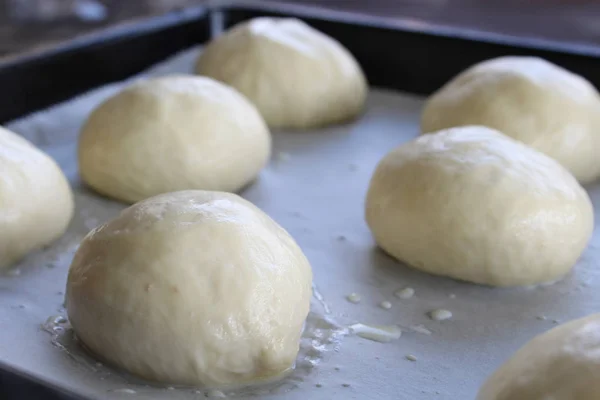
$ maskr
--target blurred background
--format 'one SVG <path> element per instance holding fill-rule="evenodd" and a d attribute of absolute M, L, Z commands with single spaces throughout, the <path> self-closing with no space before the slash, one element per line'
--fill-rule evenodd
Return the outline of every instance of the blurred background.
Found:
<path fill-rule="evenodd" d="M 409 18 L 416 24 L 433 23 L 517 36 L 523 36 L 575 44 L 600 45 L 600 0 L 294 0 L 287 3 L 297 3 L 395 18 Z M 203 4 L 203 0 L 0 0 L 0 57 L 10 54 L 47 46 L 87 33 L 131 20 L 164 13 L 185 7 Z"/>

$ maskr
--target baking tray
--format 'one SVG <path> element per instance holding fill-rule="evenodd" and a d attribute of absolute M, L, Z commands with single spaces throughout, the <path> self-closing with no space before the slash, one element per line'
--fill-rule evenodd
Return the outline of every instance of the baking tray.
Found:
<path fill-rule="evenodd" d="M 507 54 L 530 54 L 543 56 L 587 77 L 598 86 L 600 82 L 600 58 L 595 48 L 572 47 L 428 25 L 418 21 L 378 18 L 290 5 L 266 5 L 246 2 L 212 7 L 210 21 L 204 9 L 189 10 L 129 25 L 120 33 L 101 34 L 52 50 L 14 59 L 0 66 L 0 81 L 6 89 L 0 100 L 3 123 L 75 96 L 87 90 L 126 78 L 181 50 L 206 41 L 210 28 L 215 30 L 258 15 L 298 16 L 342 42 L 357 57 L 373 86 L 364 116 L 352 123 L 311 132 L 274 132 L 273 158 L 256 183 L 240 193 L 266 211 L 295 237 L 312 263 L 316 287 L 308 333 L 321 333 L 334 340 L 317 347 L 310 346 L 319 335 L 305 336 L 297 371 L 278 385 L 263 387 L 234 395 L 238 398 L 317 399 L 471 399 L 486 376 L 528 339 L 562 322 L 600 310 L 598 262 L 600 239 L 596 234 L 574 271 L 555 285 L 515 289 L 495 289 L 428 275 L 403 266 L 378 250 L 363 219 L 364 200 L 368 182 L 378 160 L 391 148 L 416 136 L 423 97 L 462 69 L 482 59 Z M 0 277 L 0 366 L 2 382 L 10 378 L 17 398 L 51 398 L 29 392 L 45 388 L 54 394 L 89 399 L 196 399 L 219 395 L 195 389 L 152 386 L 97 364 L 80 350 L 69 331 L 49 333 L 42 327 L 48 317 L 65 314 L 62 306 L 65 278 L 77 242 L 90 228 L 117 214 L 124 206 L 87 191 L 78 179 L 75 160 L 76 129 L 92 105 L 119 88 L 113 84 L 86 98 L 85 106 L 69 107 L 79 100 L 7 125 L 39 145 L 58 161 L 73 184 L 77 205 L 76 216 L 66 236 L 47 249 L 30 255 L 10 276 Z M 380 344 L 347 334 L 345 327 L 355 322 L 400 325 L 405 329 L 400 340 Z M 176 56 L 177 69 L 160 67 L 155 73 L 190 68 L 197 49 Z M 427 312 L 442 307 L 455 313 L 450 321 L 435 322 L 428 319 Z M 396 289 L 408 286 L 417 290 L 414 298 L 403 301 L 392 296 Z M 587 186 L 595 207 L 600 206 L 600 184 Z M 363 299 L 358 305 L 347 302 L 345 296 L 356 291 Z M 385 299 L 394 304 L 390 311 L 377 307 Z M 99 63 L 105 66 L 97 76 L 92 73 Z M 74 72 L 91 71 L 73 81 Z M 411 353 L 417 361 L 404 358 Z"/>

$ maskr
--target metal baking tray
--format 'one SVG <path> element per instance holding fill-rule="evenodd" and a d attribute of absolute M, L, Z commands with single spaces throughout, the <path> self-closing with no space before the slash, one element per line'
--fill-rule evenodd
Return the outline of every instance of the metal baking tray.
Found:
<path fill-rule="evenodd" d="M 76 130 L 92 105 L 119 88 L 113 84 L 78 100 L 73 98 L 90 89 L 124 80 L 175 54 L 207 41 L 211 30 L 216 31 L 257 15 L 297 16 L 343 43 L 358 58 L 372 86 L 364 116 L 351 123 L 310 132 L 273 132 L 274 146 L 273 159 L 255 184 L 240 193 L 276 219 L 296 238 L 313 265 L 316 293 L 308 331 L 332 337 L 331 343 L 310 347 L 315 337 L 305 337 L 296 372 L 279 384 L 234 394 L 234 398 L 321 399 L 473 399 L 480 384 L 508 355 L 537 334 L 567 320 L 596 312 L 600 307 L 598 262 L 600 237 L 596 234 L 572 274 L 554 285 L 531 288 L 497 289 L 469 284 L 417 272 L 384 255 L 376 247 L 362 216 L 367 185 L 376 163 L 387 151 L 417 135 L 420 110 L 424 96 L 476 61 L 507 54 L 539 55 L 581 74 L 600 86 L 600 54 L 596 48 L 562 45 L 428 25 L 422 21 L 390 19 L 290 5 L 233 2 L 223 5 L 190 9 L 120 27 L 115 31 L 97 34 L 58 47 L 0 62 L 0 121 L 33 141 L 57 160 L 73 184 L 77 206 L 75 218 L 66 236 L 51 246 L 28 257 L 0 281 L 0 398 L 167 399 L 199 399 L 216 394 L 198 389 L 153 386 L 99 364 L 82 352 L 68 331 L 49 333 L 42 327 L 50 316 L 64 315 L 62 304 L 66 273 L 79 239 L 92 227 L 115 215 L 124 205 L 103 198 L 86 189 L 78 179 L 75 154 Z M 385 325 L 396 324 L 404 328 L 402 338 L 389 343 L 378 343 L 347 334 L 345 327 L 356 322 Z M 197 50 L 190 50 L 151 73 L 188 70 Z M 453 311 L 453 319 L 440 322 L 430 321 L 426 312 L 442 307 Z M 394 290 L 408 286 L 416 289 L 415 297 L 404 301 L 393 296 Z M 600 183 L 587 186 L 595 207 L 600 205 Z M 363 297 L 359 305 L 348 302 L 345 296 L 354 291 Z M 385 299 L 394 305 L 388 311 L 377 306 Z M 27 115 L 67 100 L 53 110 Z M 417 361 L 405 359 L 411 353 Z"/>

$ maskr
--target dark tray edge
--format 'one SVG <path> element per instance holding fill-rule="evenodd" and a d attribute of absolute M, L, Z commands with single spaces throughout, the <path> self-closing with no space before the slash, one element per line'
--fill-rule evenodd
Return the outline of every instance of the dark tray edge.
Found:
<path fill-rule="evenodd" d="M 199 19 L 207 15 L 209 11 L 205 6 L 197 6 L 173 11 L 161 15 L 139 18 L 120 23 L 120 24 L 96 30 L 82 35 L 76 38 L 58 42 L 34 49 L 29 51 L 12 54 L 4 57 L 0 57 L 0 69 L 9 68 L 31 62 L 38 59 L 45 59 L 66 53 L 73 52 L 92 46 L 102 45 L 110 41 L 127 39 L 127 38 L 144 36 L 151 32 L 155 32 L 160 30 L 179 25 L 183 23 Z"/>
<path fill-rule="evenodd" d="M 539 50 L 600 58 L 600 46 L 591 45 L 573 42 L 565 42 L 527 36 L 519 36 L 496 33 L 473 29 L 431 23 L 415 18 L 388 17 L 362 14 L 351 11 L 344 11 L 316 6 L 283 2 L 273 2 L 265 3 L 259 0 L 227 0 L 208 8 L 212 11 L 219 11 L 244 10 L 283 14 L 294 14 L 301 18 L 306 17 L 334 21 L 344 23 L 388 29 L 440 37 L 487 43 L 526 49 Z"/>
<path fill-rule="evenodd" d="M 0 360 L 0 385 L 5 385 L 5 387 L 0 386 L 0 394 L 6 391 L 9 396 L 13 394 L 19 395 L 18 398 L 54 400 L 74 400 L 80 398 L 77 394 L 68 389 L 48 380 L 25 371 L 19 369 Z"/>
<path fill-rule="evenodd" d="M 158 16 L 131 21 L 109 29 L 100 30 L 56 45 L 9 57 L 0 60 L 0 85 L 9 96 L 0 97 L 0 123 L 4 123 L 71 98 L 101 85 L 122 80 L 139 72 L 177 52 L 209 39 L 209 29 L 208 10 L 204 7 L 193 7 Z M 138 53 L 131 49 L 139 49 Z"/>
<path fill-rule="evenodd" d="M 600 47 L 586 46 L 570 46 L 564 43 L 500 35 L 458 28 L 451 28 L 409 19 L 377 17 L 327 9 L 311 6 L 277 3 L 262 4 L 254 0 L 229 1 L 211 9 L 212 13 L 220 15 L 224 28 L 260 15 L 279 16 L 293 16 L 303 19 L 316 28 L 340 41 L 355 57 L 363 68 L 371 86 L 396 90 L 421 95 L 429 95 L 465 69 L 484 60 L 504 56 L 535 56 L 543 58 L 585 77 L 600 89 Z M 356 26 L 362 27 L 359 34 Z"/>

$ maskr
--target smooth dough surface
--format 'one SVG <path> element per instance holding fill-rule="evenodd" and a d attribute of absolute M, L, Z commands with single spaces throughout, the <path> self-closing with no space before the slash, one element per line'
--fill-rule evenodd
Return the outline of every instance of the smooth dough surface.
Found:
<path fill-rule="evenodd" d="M 211 42 L 199 57 L 196 67 L 197 74 L 206 75 L 235 87 L 254 103 L 270 126 L 276 128 L 307 129 L 342 122 L 356 117 L 363 109 L 367 92 L 367 84 L 363 72 L 355 59 L 340 43 L 299 20 L 261 17 L 238 25 Z"/>
<path fill-rule="evenodd" d="M 558 161 L 572 173 L 580 182 L 585 183 L 595 180 L 600 174 L 600 97 L 593 85 L 583 78 L 543 59 L 531 57 L 502 57 L 477 64 L 457 76 L 431 96 L 426 103 L 421 120 L 421 132 L 426 133 L 461 125 L 483 125 L 493 128 L 542 152 Z"/>
<path fill-rule="evenodd" d="M 82 129 L 79 144 L 79 163 L 81 176 L 86 183 L 100 193 L 119 200 L 132 203 L 158 194 L 180 190 L 196 189 L 235 192 L 251 182 L 268 161 L 271 149 L 271 137 L 264 121 L 254 106 L 235 90 L 211 79 L 197 76 L 174 75 L 141 81 L 128 87 L 99 106 L 90 116 Z"/>
<path fill-rule="evenodd" d="M 573 267 L 590 239 L 594 224 L 592 204 L 587 194 L 570 173 L 552 159 L 494 130 L 485 127 L 471 126 L 446 130 L 422 136 L 397 148 L 385 156 L 378 166 L 371 180 L 366 202 L 366 220 L 380 247 L 396 258 L 417 269 L 466 281 L 497 286 L 525 285 L 553 281 L 563 276 Z"/>
<path fill-rule="evenodd" d="M 66 178 L 57 164 L 48 156 L 25 139 L 5 129 L 0 127 L 0 268 L 9 266 L 24 257 L 27 253 L 50 243 L 62 236 L 72 218 L 74 205 L 71 189 Z"/>
<path fill-rule="evenodd" d="M 600 396 L 600 314 L 595 314 L 562 325 L 536 337 L 519 350 L 489 378 L 480 390 L 477 400 L 597 400 Z"/>
<path fill-rule="evenodd" d="M 288 233 L 259 209 L 235 194 L 199 191 L 184 191 L 160 195 L 138 203 L 125 210 L 115 219 L 95 229 L 84 238 L 73 260 L 67 282 L 66 305 L 70 321 L 77 335 L 90 350 L 110 363 L 146 379 L 177 384 L 202 385 L 227 385 L 251 382 L 277 376 L 292 367 L 299 349 L 299 340 L 310 306 L 312 275 L 311 268 L 302 251 Z"/>

